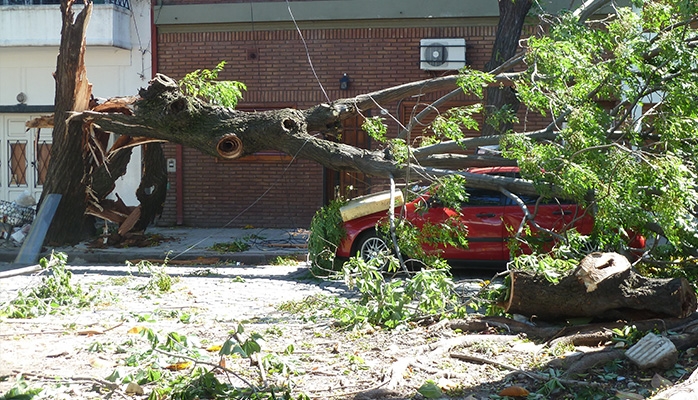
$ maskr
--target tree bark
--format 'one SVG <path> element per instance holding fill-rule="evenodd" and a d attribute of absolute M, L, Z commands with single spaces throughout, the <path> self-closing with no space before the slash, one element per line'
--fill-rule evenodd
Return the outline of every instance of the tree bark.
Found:
<path fill-rule="evenodd" d="M 167 177 L 166 162 L 161 143 L 150 143 L 143 146 L 143 163 L 141 183 L 135 194 L 141 205 L 141 212 L 139 220 L 134 226 L 134 230 L 139 231 L 144 231 L 148 225 L 154 222 L 155 218 L 162 213 L 166 196 L 167 188 Z"/>
<path fill-rule="evenodd" d="M 86 205 L 85 185 L 83 179 L 85 171 L 84 150 L 85 137 L 82 130 L 83 124 L 79 121 L 67 121 L 69 111 L 82 111 L 88 109 L 91 95 L 91 86 L 87 80 L 84 62 L 85 42 L 85 35 L 92 8 L 92 1 L 86 0 L 84 9 L 75 18 L 72 9 L 73 0 L 61 2 L 62 23 L 61 40 L 55 76 L 56 84 L 53 140 L 50 163 L 40 202 L 49 194 L 55 193 L 63 195 L 46 237 L 47 243 L 77 243 L 92 231 L 92 220 L 84 216 Z"/>
<path fill-rule="evenodd" d="M 485 71 L 491 71 L 513 56 L 518 48 L 524 22 L 533 2 L 532 0 L 499 0 L 499 22 L 490 60 L 485 66 Z M 484 113 L 486 118 L 506 106 L 515 114 L 519 110 L 520 103 L 511 85 L 501 87 L 488 87 L 486 91 Z M 482 135 L 487 136 L 505 133 L 513 127 L 512 123 L 491 124 L 486 122 L 482 128 Z"/>
<path fill-rule="evenodd" d="M 601 320 L 662 318 L 667 317 L 685 318 L 696 310 L 696 295 L 692 286 L 685 278 L 661 279 L 645 278 L 634 271 L 629 267 L 610 274 L 604 274 L 603 269 L 608 266 L 598 265 L 595 270 L 602 276 L 591 285 L 584 275 L 576 271 L 556 283 L 552 283 L 541 276 L 522 271 L 512 271 L 510 275 L 511 282 L 509 298 L 505 307 L 507 312 L 529 316 L 544 320 L 557 320 L 576 317 L 593 317 Z M 616 254 L 620 259 L 625 257 Z"/>

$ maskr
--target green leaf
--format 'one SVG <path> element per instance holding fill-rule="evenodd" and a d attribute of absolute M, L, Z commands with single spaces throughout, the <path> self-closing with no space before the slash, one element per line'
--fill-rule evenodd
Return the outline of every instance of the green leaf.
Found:
<path fill-rule="evenodd" d="M 431 380 L 427 380 L 418 390 L 418 394 L 419 393 L 426 398 L 431 399 L 436 399 L 442 397 L 443 393 L 441 389 L 435 382 Z"/>

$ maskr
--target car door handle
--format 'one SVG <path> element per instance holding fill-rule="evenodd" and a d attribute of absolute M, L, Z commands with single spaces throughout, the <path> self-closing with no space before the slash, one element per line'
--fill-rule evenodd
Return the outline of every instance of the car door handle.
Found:
<path fill-rule="evenodd" d="M 554 210 L 553 215 L 570 215 L 573 213 L 570 211 L 566 210 L 564 211 L 555 211 Z"/>
<path fill-rule="evenodd" d="M 480 213 L 476 214 L 476 217 L 481 218 L 488 218 L 495 217 L 495 214 L 493 213 Z"/>

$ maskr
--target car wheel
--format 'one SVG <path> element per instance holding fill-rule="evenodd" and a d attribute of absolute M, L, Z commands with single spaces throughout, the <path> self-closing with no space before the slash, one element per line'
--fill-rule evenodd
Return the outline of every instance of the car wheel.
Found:
<path fill-rule="evenodd" d="M 377 265 L 382 269 L 387 263 L 386 257 L 393 253 L 392 252 L 387 242 L 374 231 L 372 231 L 363 235 L 360 240 L 357 247 L 359 255 L 364 262 L 370 263 L 374 260 L 380 260 L 381 263 Z"/>

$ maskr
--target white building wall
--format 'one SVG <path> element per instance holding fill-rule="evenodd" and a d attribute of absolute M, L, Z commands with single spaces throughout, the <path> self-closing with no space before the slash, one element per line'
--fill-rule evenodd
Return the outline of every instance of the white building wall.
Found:
<path fill-rule="evenodd" d="M 16 135 L 16 119 L 30 119 L 36 114 L 24 113 L 18 105 L 17 95 L 24 92 L 27 108 L 54 105 L 55 83 L 52 75 L 56 67 L 61 26 L 61 13 L 58 5 L 0 6 L 0 138 L 3 148 L 7 148 L 12 135 Z M 110 4 L 95 4 L 87 30 L 85 59 L 88 79 L 93 84 L 93 95 L 98 98 L 137 95 L 139 88 L 146 86 L 152 73 L 150 1 L 146 0 L 130 0 L 130 9 Z M 137 205 L 135 191 L 140 182 L 140 149 L 135 149 L 126 175 L 118 180 L 116 192 L 129 205 Z M 14 201 L 18 188 L 9 187 L 6 179 L 0 179 L 0 200 Z M 8 162 L 4 157 L 0 162 L 0 177 L 8 176 Z M 40 188 L 27 188 L 33 193 L 40 193 Z M 74 9 L 76 15 L 82 7 L 78 5 Z M 42 139 L 47 137 L 46 133 L 41 131 Z M 1 150 L 0 155 L 6 154 L 8 150 Z M 29 131 L 28 138 L 36 133 Z M 13 127 L 11 133 L 10 120 Z"/>

